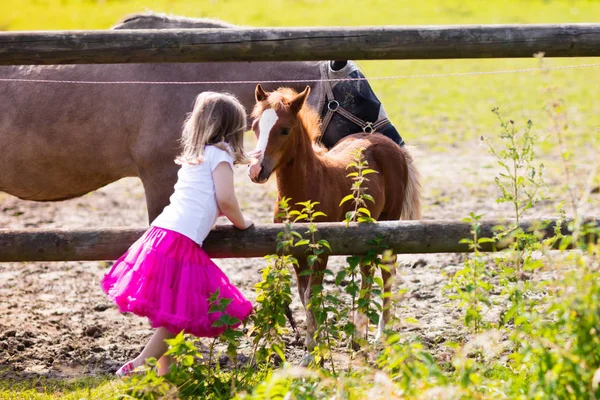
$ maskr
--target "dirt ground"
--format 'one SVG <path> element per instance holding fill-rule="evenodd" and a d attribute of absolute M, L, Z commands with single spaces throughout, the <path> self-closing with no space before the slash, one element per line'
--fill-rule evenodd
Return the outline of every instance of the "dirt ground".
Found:
<path fill-rule="evenodd" d="M 41 263 L 0 263 L 0 374 L 14 378 L 31 376 L 64 377 L 109 373 L 140 351 L 151 332 L 147 321 L 134 315 L 124 315 L 105 297 L 98 284 L 111 262 L 46 262 Z M 493 181 L 496 171 L 495 160 L 477 143 L 467 143 L 461 148 L 433 154 L 419 148 L 413 152 L 422 175 L 424 211 L 424 219 L 461 219 L 473 211 L 488 218 L 510 216 L 508 205 L 495 203 L 498 192 Z M 78 199 L 54 203 L 26 202 L 0 192 L 0 228 L 19 229 L 28 228 L 141 227 L 147 225 L 143 188 L 138 179 L 128 177 Z M 461 314 L 442 291 L 448 277 L 459 268 L 465 256 L 452 254 L 400 255 L 396 289 L 407 292 L 394 312 L 399 320 L 393 329 L 421 338 L 426 346 L 434 346 L 444 340 L 457 340 L 464 336 L 460 323 Z M 270 223 L 275 192 L 273 180 L 262 186 L 249 182 L 244 167 L 236 167 L 236 183 L 243 210 L 258 223 Z M 255 297 L 253 286 L 258 280 L 265 261 L 261 259 L 215 260 L 233 281 L 252 301 Z M 546 174 L 553 194 L 552 201 L 542 202 L 530 215 L 552 215 L 564 195 L 561 170 L 557 167 Z M 287 357 L 293 362 L 298 361 L 303 353 L 302 345 L 291 338 Z M 584 182 L 594 154 L 581 158 L 581 169 L 577 175 L 579 182 Z M 298 297 L 293 302 L 294 317 L 301 325 L 305 319 Z M 598 194 L 592 194 L 592 201 L 583 211 L 593 215 L 600 201 Z M 330 265 L 335 270 L 343 264 L 344 257 L 334 257 Z M 418 319 L 418 324 L 401 322 L 408 317 Z M 249 351 L 249 342 L 242 345 L 242 352 Z M 434 349 L 440 357 L 443 349 Z"/>

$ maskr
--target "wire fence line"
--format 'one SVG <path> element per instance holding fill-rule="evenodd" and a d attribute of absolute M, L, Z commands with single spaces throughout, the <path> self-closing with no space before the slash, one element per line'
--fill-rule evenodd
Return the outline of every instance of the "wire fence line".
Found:
<path fill-rule="evenodd" d="M 0 78 L 0 82 L 31 83 L 60 84 L 114 85 L 121 85 L 125 84 L 136 85 L 210 85 L 233 84 L 297 83 L 304 83 L 324 81 L 338 82 L 339 81 L 359 81 L 366 80 L 370 81 L 383 80 L 422 79 L 452 77 L 458 77 L 507 74 L 524 73 L 589 68 L 600 67 L 600 63 L 582 64 L 549 67 L 551 66 L 520 69 L 471 72 L 443 73 L 433 74 L 401 75 L 355 78 L 308 79 L 284 80 L 242 80 L 220 81 L 110 81 L 83 81 L 51 79 L 4 78 Z"/>

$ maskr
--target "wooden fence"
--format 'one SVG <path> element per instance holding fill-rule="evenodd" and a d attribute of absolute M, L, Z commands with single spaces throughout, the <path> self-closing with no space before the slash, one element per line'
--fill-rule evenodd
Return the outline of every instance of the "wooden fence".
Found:
<path fill-rule="evenodd" d="M 421 59 L 530 57 L 541 51 L 548 57 L 600 57 L 600 24 L 547 24 L 538 25 L 437 26 L 337 28 L 267 28 L 83 31 L 63 32 L 0 32 L 0 65 L 120 63 L 191 62 L 210 61 L 287 61 L 337 59 Z M 333 255 L 365 254 L 371 247 L 367 242 L 379 237 L 396 253 L 423 253 L 468 252 L 468 246 L 458 241 L 471 236 L 469 224 L 455 221 L 400 221 L 346 226 L 341 223 L 319 224 L 319 236 L 330 241 Z M 122 254 L 142 233 L 144 229 L 105 229 L 99 230 L 0 230 L 0 262 L 30 261 L 112 260 Z M 203 245 L 211 257 L 258 257 L 275 252 L 275 239 L 282 225 L 260 225 L 245 232 L 222 226 L 211 232 Z M 543 226 L 540 220 L 523 220 L 520 226 L 526 230 L 539 228 L 540 239 L 553 234 L 556 220 L 548 220 L 549 224 Z M 510 224 L 510 220 L 489 220 L 481 222 L 480 237 L 493 237 L 493 226 Z M 297 256 L 306 250 L 301 247 L 293 249 Z M 495 250 L 490 245 L 485 244 L 482 251 Z M 299 224 L 296 229 L 302 233 L 306 227 Z M 499 243 L 495 249 L 502 249 L 507 243 Z M 563 234 L 569 234 L 563 225 Z"/>
<path fill-rule="evenodd" d="M 343 223 L 318 223 L 318 237 L 328 240 L 332 248 L 331 255 L 347 255 L 364 254 L 374 247 L 369 242 L 379 238 L 396 253 L 457 253 L 470 251 L 467 244 L 459 243 L 460 239 L 472 237 L 470 223 L 449 220 L 387 221 L 370 224 L 352 224 L 348 227 Z M 31 230 L 0 230 L 0 262 L 103 260 L 114 260 L 124 253 L 131 244 L 142 235 L 145 229 L 57 230 Z M 229 226 L 219 226 L 211 232 L 202 246 L 212 258 L 260 257 L 276 253 L 276 236 L 284 227 L 280 224 L 266 224 L 241 231 Z M 520 227 L 527 231 L 535 231 L 540 239 L 553 236 L 557 220 L 551 219 L 529 219 L 520 221 Z M 514 225 L 514 220 L 481 220 L 478 237 L 493 237 L 497 227 Z M 506 240 L 493 245 L 489 243 L 482 244 L 482 252 L 504 249 L 511 243 Z M 298 256 L 306 253 L 306 246 L 293 248 L 293 253 Z M 297 224 L 294 229 L 299 233 L 307 231 L 307 224 Z M 567 222 L 561 225 L 560 231 L 565 235 L 570 234 Z M 600 220 L 591 220 L 587 223 L 599 225 Z"/>
<path fill-rule="evenodd" d="M 336 28 L 246 28 L 82 31 L 0 32 L 0 65 L 118 63 L 191 62 L 208 61 L 276 61 L 370 59 L 423 59 L 531 57 L 538 52 L 544 52 L 546 57 L 600 57 L 600 23 L 582 24 L 493 25 L 463 26 L 432 26 Z"/>

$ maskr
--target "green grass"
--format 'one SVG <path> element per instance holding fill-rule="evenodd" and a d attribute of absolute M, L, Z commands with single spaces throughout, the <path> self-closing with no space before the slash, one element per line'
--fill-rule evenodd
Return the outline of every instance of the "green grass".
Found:
<path fill-rule="evenodd" d="M 480 2 L 476 0 L 425 0 L 418 2 L 410 0 L 347 0 L 343 2 L 330 0 L 150 0 L 141 1 L 121 0 L 4 0 L 0 6 L 0 26 L 10 30 L 33 29 L 104 29 L 110 27 L 116 20 L 129 13 L 150 10 L 179 14 L 196 17 L 212 17 L 224 19 L 234 23 L 255 26 L 305 26 L 366 25 L 467 24 L 596 22 L 600 13 L 600 2 L 580 0 L 565 1 L 515 0 Z"/>
<path fill-rule="evenodd" d="M 127 14 L 147 10 L 152 10 L 196 17 L 214 17 L 238 24 L 253 26 L 320 26 L 447 24 L 542 23 L 592 22 L 600 20 L 600 1 L 511 0 L 483 2 L 475 0 L 425 0 L 417 2 L 406 0 L 347 0 L 343 1 L 320 0 L 149 0 L 145 1 L 109 0 L 6 0 L 0 4 L 0 29 L 21 30 L 64 29 L 106 29 Z M 549 132 L 549 122 L 542 108 L 549 97 L 545 91 L 549 82 L 558 87 L 569 108 L 571 136 L 587 143 L 597 140 L 600 123 L 600 103 L 596 100 L 600 87 L 597 78 L 600 68 L 591 68 L 553 71 L 545 78 L 539 73 L 527 73 L 450 77 L 420 78 L 371 81 L 390 115 L 409 144 L 417 145 L 430 151 L 440 151 L 463 144 L 471 146 L 483 135 L 497 133 L 496 119 L 489 109 L 498 106 L 508 116 L 518 121 L 533 119 L 536 133 L 543 138 L 553 139 Z M 540 62 L 533 58 L 527 59 L 376 61 L 360 62 L 368 77 L 403 76 L 507 70 L 538 67 Z M 600 62 L 598 58 L 545 60 L 547 65 L 553 66 Z"/>
<path fill-rule="evenodd" d="M 67 400 L 98 399 L 98 400 L 114 398 L 114 389 L 119 383 L 111 377 L 102 376 L 94 377 L 87 377 L 72 379 L 55 379 L 39 378 L 11 379 L 4 375 L 0 380 L 0 400 L 47 400 L 62 399 Z"/>

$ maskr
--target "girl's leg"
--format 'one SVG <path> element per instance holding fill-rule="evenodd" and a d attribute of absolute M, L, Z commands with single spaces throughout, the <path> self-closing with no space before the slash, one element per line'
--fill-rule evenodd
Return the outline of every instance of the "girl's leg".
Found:
<path fill-rule="evenodd" d="M 163 355 L 167 351 L 168 347 L 164 340 L 174 338 L 176 335 L 161 327 L 156 329 L 156 330 L 143 350 L 132 362 L 134 369 L 144 364 L 146 360 L 151 357 L 158 359 L 164 359 Z M 159 363 L 159 373 L 161 368 Z M 167 364 L 167 371 L 169 369 Z"/>
<path fill-rule="evenodd" d="M 163 356 L 158 359 L 158 376 L 160 376 L 164 375 L 168 373 L 171 365 L 172 363 L 172 357 L 163 355 Z"/>

